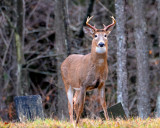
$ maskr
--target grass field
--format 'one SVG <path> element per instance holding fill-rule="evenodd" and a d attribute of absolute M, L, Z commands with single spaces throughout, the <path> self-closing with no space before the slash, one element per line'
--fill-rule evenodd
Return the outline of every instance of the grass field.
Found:
<path fill-rule="evenodd" d="M 122 119 L 112 120 L 105 121 L 99 120 L 81 119 L 81 121 L 78 125 L 77 127 L 80 128 L 160 128 L 160 118 L 156 118 L 156 119 L 149 118 L 145 120 L 139 119 L 141 118 L 135 118 L 137 119 L 120 120 Z M 76 127 L 72 124 L 66 121 L 59 121 L 50 119 L 47 119 L 43 120 L 37 120 L 33 122 L 17 123 L 8 122 L 4 122 L 0 121 L 0 128 L 72 128 Z"/>

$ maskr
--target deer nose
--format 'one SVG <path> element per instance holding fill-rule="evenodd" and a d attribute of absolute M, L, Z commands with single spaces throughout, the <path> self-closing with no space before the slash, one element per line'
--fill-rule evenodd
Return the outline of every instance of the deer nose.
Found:
<path fill-rule="evenodd" d="M 101 41 L 98 45 L 101 47 L 105 46 L 104 45 L 103 41 L 102 43 Z"/>

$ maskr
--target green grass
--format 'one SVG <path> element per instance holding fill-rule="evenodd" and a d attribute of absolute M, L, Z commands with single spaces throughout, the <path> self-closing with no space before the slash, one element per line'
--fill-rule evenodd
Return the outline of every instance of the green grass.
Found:
<path fill-rule="evenodd" d="M 134 118 L 136 119 L 131 118 L 133 119 L 124 120 L 120 119 L 114 120 L 110 120 L 104 121 L 100 120 L 82 119 L 81 120 L 77 127 L 80 128 L 160 128 L 160 118 L 152 119 L 154 118 L 149 118 L 145 120 L 139 119 L 141 118 Z M 65 121 L 61 121 L 50 119 L 47 119 L 43 120 L 38 120 L 31 122 L 29 121 L 24 123 L 20 123 L 16 122 L 17 123 L 9 122 L 4 122 L 0 121 L 0 128 L 74 128 L 75 126 L 69 122 Z"/>

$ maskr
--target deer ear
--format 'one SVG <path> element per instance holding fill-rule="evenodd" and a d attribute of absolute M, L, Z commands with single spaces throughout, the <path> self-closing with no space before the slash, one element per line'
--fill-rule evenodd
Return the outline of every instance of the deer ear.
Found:
<path fill-rule="evenodd" d="M 83 29 L 84 33 L 85 33 L 91 36 L 92 37 L 93 37 L 94 31 L 93 29 L 87 27 L 83 27 Z"/>
<path fill-rule="evenodd" d="M 113 29 L 114 28 L 114 24 L 113 26 L 110 26 L 110 27 L 106 29 L 106 31 L 107 37 Z"/>

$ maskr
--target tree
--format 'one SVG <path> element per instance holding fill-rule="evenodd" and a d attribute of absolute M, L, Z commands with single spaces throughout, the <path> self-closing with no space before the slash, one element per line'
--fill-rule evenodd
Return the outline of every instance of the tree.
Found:
<path fill-rule="evenodd" d="M 159 91 L 157 97 L 156 109 L 157 109 L 156 117 L 160 117 L 160 90 Z M 157 26 L 159 26 L 160 25 L 160 0 L 157 0 L 157 3 L 158 3 L 158 23 Z M 158 41 L 159 41 L 159 47 L 160 47 L 160 28 L 158 27 Z M 159 51 L 159 54 L 160 54 L 160 51 Z M 160 49 L 159 49 L 160 50 Z M 160 88 L 159 89 L 160 89 Z"/>
<path fill-rule="evenodd" d="M 144 12 L 145 14 L 144 6 L 145 0 L 135 0 L 133 1 L 134 19 L 134 34 L 136 46 L 136 50 L 137 54 L 136 53 L 137 63 L 137 90 L 138 104 L 137 102 L 138 113 L 141 118 L 146 118 L 149 116 L 150 112 L 150 104 L 149 87 L 149 71 L 148 46 L 146 35 L 147 28 L 145 18 Z"/>
<path fill-rule="evenodd" d="M 116 19 L 116 29 L 117 47 L 117 101 L 120 102 L 121 102 L 127 116 L 129 115 L 128 106 L 128 95 L 127 78 L 127 66 L 126 68 L 127 62 L 127 49 L 126 51 L 127 45 L 125 31 L 125 24 L 126 20 L 125 13 L 125 0 L 119 0 L 115 1 Z"/>
<path fill-rule="evenodd" d="M 17 69 L 17 73 L 16 71 L 17 76 L 16 85 L 16 95 L 27 95 L 28 93 L 29 88 L 27 71 L 22 69 L 22 65 L 24 64 L 24 51 L 23 53 L 24 45 L 25 28 L 25 1 L 23 0 L 16 0 L 16 9 L 17 21 L 15 35 L 16 54 L 17 67 L 16 67 Z"/>
<path fill-rule="evenodd" d="M 60 68 L 62 61 L 66 58 L 67 54 L 66 48 L 68 48 L 64 45 L 68 43 L 67 42 L 65 30 L 65 24 L 64 19 L 65 21 L 65 16 L 64 7 L 65 5 L 63 0 L 56 0 L 55 3 L 55 26 L 54 28 L 56 33 L 55 42 L 55 46 L 56 54 L 58 54 L 57 58 L 57 83 L 58 89 L 57 112 L 57 116 L 61 119 L 68 117 L 68 112 L 66 108 L 67 108 L 67 99 L 63 82 L 62 81 L 60 70 Z"/>

